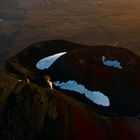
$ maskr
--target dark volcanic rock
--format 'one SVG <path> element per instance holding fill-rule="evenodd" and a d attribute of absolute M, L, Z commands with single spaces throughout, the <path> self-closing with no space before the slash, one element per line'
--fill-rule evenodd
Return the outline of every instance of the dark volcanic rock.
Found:
<path fill-rule="evenodd" d="M 93 139 L 100 140 L 119 140 L 123 139 L 132 140 L 139 140 L 140 138 L 139 134 L 140 126 L 139 114 L 140 112 L 139 105 L 140 107 L 140 90 L 139 86 L 140 80 L 140 58 L 134 54 L 127 50 L 119 48 L 114 48 L 106 46 L 94 46 L 92 47 L 84 46 L 61 40 L 56 40 L 52 41 L 42 42 L 31 45 L 32 46 L 6 61 L 0 64 L 0 136 L 0 140 L 53 140 L 57 139 L 66 140 L 86 140 L 84 139 L 93 140 Z M 81 84 L 85 85 L 86 88 L 90 90 L 99 90 L 109 97 L 111 106 L 107 107 L 98 106 L 91 102 L 82 95 L 75 94 L 74 92 L 59 89 L 57 90 L 51 90 L 48 86 L 44 78 L 45 75 L 50 75 L 53 80 L 65 81 L 74 80 Z M 60 58 L 47 70 L 38 70 L 35 66 L 38 61 L 39 60 L 47 56 L 60 52 L 64 52 L 65 51 L 69 52 Z M 103 65 L 102 60 L 102 56 L 106 56 L 107 60 L 120 60 L 123 69 L 119 69 Z"/>
<path fill-rule="evenodd" d="M 80 84 L 85 85 L 86 88 L 93 91 L 100 91 L 102 92 L 109 97 L 110 101 L 110 107 L 108 108 L 103 108 L 103 110 L 108 110 L 104 113 L 106 114 L 113 115 L 135 115 L 139 114 L 140 110 L 139 105 L 140 107 L 140 90 L 139 86 L 140 80 L 140 58 L 126 49 L 117 48 L 113 48 L 106 46 L 97 46 L 93 47 L 74 50 L 63 56 L 57 61 L 55 62 L 49 70 L 49 73 L 53 79 L 53 80 L 57 81 L 57 80 L 66 82 L 70 80 L 74 80 L 78 82 Z M 122 69 L 106 66 L 104 65 L 102 60 L 102 56 L 107 56 L 105 57 L 109 60 L 119 60 L 122 66 Z"/>
<path fill-rule="evenodd" d="M 47 56 L 52 55 L 56 53 L 63 52 L 68 52 L 74 49 L 80 49 L 84 47 L 88 47 L 87 46 L 81 45 L 66 41 L 60 40 L 49 40 L 51 41 L 41 42 L 36 43 L 25 49 L 20 53 L 19 53 L 15 56 L 10 59 L 10 63 L 14 63 L 15 66 L 15 62 L 18 62 L 18 64 L 30 70 L 31 71 L 39 71 L 36 68 L 36 63 L 41 59 Z M 5 62 L 9 63 L 9 59 L 8 61 Z"/>

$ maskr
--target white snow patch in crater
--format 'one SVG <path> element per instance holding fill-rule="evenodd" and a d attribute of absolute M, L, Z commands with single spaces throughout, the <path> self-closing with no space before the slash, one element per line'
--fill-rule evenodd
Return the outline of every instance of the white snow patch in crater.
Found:
<path fill-rule="evenodd" d="M 117 60 L 106 60 L 105 56 L 102 56 L 102 58 L 103 64 L 107 66 L 116 68 L 120 69 L 124 68 L 120 65 L 122 64 Z"/>
<path fill-rule="evenodd" d="M 85 94 L 85 96 L 93 102 L 98 105 L 106 106 L 106 107 L 110 105 L 110 102 L 108 97 L 99 91 L 91 91 L 87 89 L 82 85 L 77 83 L 76 81 L 71 80 L 69 81 L 65 82 L 67 83 L 58 81 L 54 82 L 55 87 L 56 86 L 58 86 L 62 89 L 64 89 L 77 92 L 81 94 Z"/>
<path fill-rule="evenodd" d="M 37 62 L 36 67 L 41 70 L 48 69 L 58 58 L 67 53 L 68 52 L 62 52 L 60 53 L 59 53 L 46 57 L 42 59 Z"/>

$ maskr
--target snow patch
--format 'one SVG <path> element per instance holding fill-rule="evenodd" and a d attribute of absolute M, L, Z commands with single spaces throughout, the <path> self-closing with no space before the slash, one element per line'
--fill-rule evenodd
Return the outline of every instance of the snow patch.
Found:
<path fill-rule="evenodd" d="M 107 66 L 116 68 L 120 69 L 124 68 L 120 65 L 122 64 L 117 60 L 106 60 L 105 56 L 102 56 L 102 58 L 103 64 Z"/>
<path fill-rule="evenodd" d="M 111 105 L 110 104 L 109 98 L 105 95 L 99 91 L 91 91 L 87 89 L 82 85 L 77 83 L 76 81 L 72 80 L 69 81 L 65 82 L 67 83 L 58 81 L 54 82 L 55 87 L 56 86 L 58 86 L 62 89 L 64 89 L 77 92 L 81 94 L 85 94 L 85 96 L 93 102 L 98 105 L 107 106 Z"/>
<path fill-rule="evenodd" d="M 58 58 L 67 53 L 68 52 L 62 52 L 60 53 L 59 53 L 46 57 L 42 59 L 37 62 L 36 67 L 41 70 L 48 69 Z"/>

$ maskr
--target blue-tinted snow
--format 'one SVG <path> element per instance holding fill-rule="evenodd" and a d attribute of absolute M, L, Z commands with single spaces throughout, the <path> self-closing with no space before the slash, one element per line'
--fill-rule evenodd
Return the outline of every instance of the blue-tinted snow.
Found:
<path fill-rule="evenodd" d="M 91 91 L 87 89 L 82 85 L 77 83 L 76 81 L 71 80 L 69 81 L 65 82 L 67 83 L 63 82 L 58 82 L 60 81 L 54 82 L 55 87 L 56 86 L 58 86 L 62 89 L 64 89 L 77 92 L 81 94 L 85 94 L 85 96 L 96 104 L 99 105 L 105 106 L 109 106 L 110 104 L 109 98 L 105 95 L 99 91 Z"/>
<path fill-rule="evenodd" d="M 102 56 L 102 60 L 104 65 L 111 67 L 122 69 L 121 63 L 117 60 L 106 60 L 105 56 Z"/>
<path fill-rule="evenodd" d="M 62 52 L 60 53 L 59 53 L 46 57 L 42 59 L 37 62 L 36 67 L 41 70 L 48 69 L 59 57 L 67 53 L 68 52 Z"/>

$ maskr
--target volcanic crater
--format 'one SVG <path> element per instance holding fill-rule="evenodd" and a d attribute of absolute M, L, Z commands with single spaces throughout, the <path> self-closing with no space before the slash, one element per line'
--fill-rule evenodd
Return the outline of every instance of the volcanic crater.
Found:
<path fill-rule="evenodd" d="M 76 81 L 79 84 L 83 85 L 87 89 L 91 91 L 99 91 L 109 98 L 110 105 L 107 107 L 96 104 L 87 98 L 86 99 L 85 94 L 81 95 L 76 93 L 76 91 L 72 91 L 53 86 L 58 90 L 65 94 L 74 98 L 80 101 L 84 104 L 91 110 L 100 114 L 107 116 L 112 116 L 116 117 L 125 116 L 137 116 L 140 112 L 140 90 L 139 86 L 140 80 L 140 57 L 131 52 L 126 49 L 121 48 L 117 48 L 109 46 L 86 46 L 65 41 L 61 40 L 50 40 L 52 41 L 40 42 L 32 45 L 15 56 L 4 62 L 6 73 L 18 78 L 23 79 L 27 78 L 32 82 L 42 87 L 46 87 L 48 85 L 45 83 L 44 76 L 49 75 L 52 79 L 53 82 L 59 81 L 60 82 L 67 82 L 70 80 Z M 37 62 L 44 58 L 62 52 L 67 52 L 55 61 L 49 68 L 41 70 L 36 67 Z M 114 66 L 112 62 L 116 62 L 122 67 Z M 107 65 L 104 61 L 111 63 L 111 65 Z M 103 61 L 103 57 L 107 59 Z"/>

